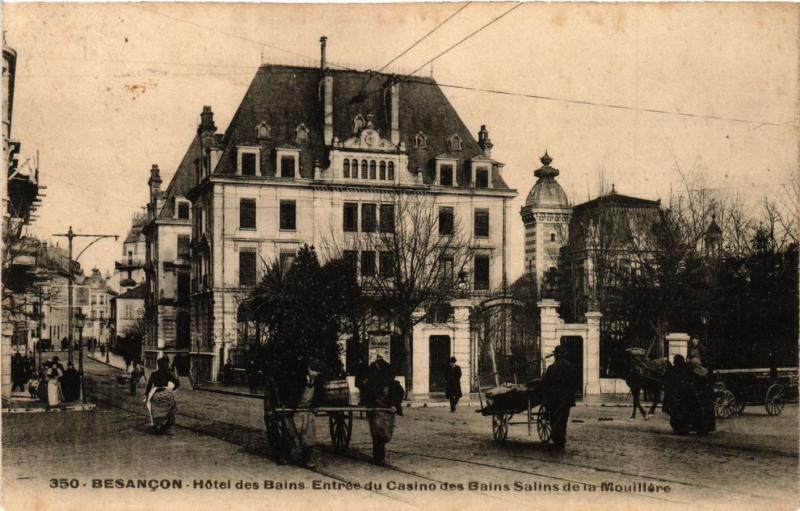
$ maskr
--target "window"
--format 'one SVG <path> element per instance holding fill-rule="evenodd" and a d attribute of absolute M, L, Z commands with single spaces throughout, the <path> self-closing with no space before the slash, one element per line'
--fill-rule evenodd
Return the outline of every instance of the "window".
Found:
<path fill-rule="evenodd" d="M 183 303 L 189 303 L 190 276 L 187 272 L 182 272 L 178 274 L 177 287 L 177 296 L 178 302 Z"/>
<path fill-rule="evenodd" d="M 361 251 L 361 275 L 364 277 L 371 277 L 375 275 L 375 251 Z"/>
<path fill-rule="evenodd" d="M 293 200 L 280 200 L 280 230 L 296 230 L 296 202 Z"/>
<path fill-rule="evenodd" d="M 475 188 L 489 188 L 489 176 L 488 169 L 484 167 L 476 168 L 475 175 Z"/>
<path fill-rule="evenodd" d="M 453 186 L 453 165 L 448 164 L 444 164 L 440 166 L 440 185 L 445 186 Z"/>
<path fill-rule="evenodd" d="M 395 223 L 394 204 L 380 204 L 380 231 L 383 233 L 395 233 Z"/>
<path fill-rule="evenodd" d="M 394 272 L 394 266 L 393 253 L 386 251 L 381 251 L 379 254 L 379 271 L 381 277 L 391 277 Z"/>
<path fill-rule="evenodd" d="M 439 235 L 452 235 L 454 227 L 454 211 L 452 207 L 439 207 Z"/>
<path fill-rule="evenodd" d="M 358 228 L 358 204 L 354 203 L 344 203 L 343 218 L 343 230 L 346 232 L 357 232 Z"/>
<path fill-rule="evenodd" d="M 292 251 L 293 252 L 286 251 L 282 251 L 279 256 L 280 258 L 280 263 L 283 268 L 287 269 L 291 267 L 294 262 L 296 258 L 296 253 Z"/>
<path fill-rule="evenodd" d="M 99 319 L 102 320 L 104 319 L 104 311 L 100 310 L 102 311 L 99 311 Z"/>
<path fill-rule="evenodd" d="M 377 226 L 376 209 L 376 204 L 371 204 L 366 203 L 361 205 L 361 213 L 362 217 L 361 228 L 362 232 L 375 232 Z"/>
<path fill-rule="evenodd" d="M 393 181 L 394 179 L 394 162 L 389 161 L 391 162 L 388 162 L 387 177 L 388 180 Z"/>
<path fill-rule="evenodd" d="M 377 178 L 376 171 L 376 161 L 372 160 L 369 165 L 369 178 L 373 180 Z"/>
<path fill-rule="evenodd" d="M 453 265 L 454 265 L 452 256 L 440 256 L 439 259 L 439 268 L 438 277 L 442 283 L 447 284 L 453 282 Z"/>
<path fill-rule="evenodd" d="M 256 259 L 257 253 L 253 250 L 243 250 L 239 252 L 239 282 L 240 286 L 254 286 L 256 283 Z"/>
<path fill-rule="evenodd" d="M 361 165 L 361 179 L 368 179 L 368 164 L 366 160 L 362 160 Z"/>
<path fill-rule="evenodd" d="M 92 295 L 91 298 L 91 305 L 97 305 L 97 295 Z"/>
<path fill-rule="evenodd" d="M 256 176 L 256 153 L 247 152 L 241 154 L 241 175 L 248 176 Z"/>
<path fill-rule="evenodd" d="M 244 199 L 240 199 L 240 229 L 256 229 L 256 199 Z"/>
<path fill-rule="evenodd" d="M 474 215 L 474 237 L 489 237 L 489 209 L 476 209 Z"/>
<path fill-rule="evenodd" d="M 556 241 L 556 237 L 555 233 L 551 233 L 550 236 L 550 241 L 552 242 Z"/>
<path fill-rule="evenodd" d="M 179 258 L 189 259 L 190 255 L 190 236 L 186 235 L 177 235 L 177 254 Z"/>
<path fill-rule="evenodd" d="M 190 206 L 188 202 L 182 201 L 178 203 L 178 219 L 189 219 Z"/>
<path fill-rule="evenodd" d="M 357 269 L 358 257 L 358 252 L 356 251 L 347 250 L 343 252 L 343 258 L 346 263 L 355 271 Z"/>
<path fill-rule="evenodd" d="M 358 161 L 353 159 L 352 164 L 352 174 L 351 174 L 353 179 L 358 179 L 359 175 Z"/>
<path fill-rule="evenodd" d="M 349 178 L 350 176 L 350 163 L 349 159 L 345 159 L 343 163 L 343 177 L 345 178 Z"/>
<path fill-rule="evenodd" d="M 280 176 L 286 178 L 291 178 L 295 177 L 295 166 L 296 160 L 295 156 L 289 155 L 284 155 L 280 157 Z"/>
<path fill-rule="evenodd" d="M 475 256 L 474 261 L 474 289 L 479 290 L 489 290 L 489 272 L 490 260 L 488 256 Z"/>
<path fill-rule="evenodd" d="M 385 180 L 386 178 L 386 163 L 385 161 L 381 161 L 379 167 L 379 179 L 381 180 Z"/>

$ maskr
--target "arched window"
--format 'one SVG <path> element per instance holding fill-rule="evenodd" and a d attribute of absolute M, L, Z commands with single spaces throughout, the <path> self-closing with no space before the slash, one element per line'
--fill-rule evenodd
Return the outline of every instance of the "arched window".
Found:
<path fill-rule="evenodd" d="M 362 160 L 361 165 L 361 179 L 368 179 L 368 164 L 366 160 Z"/>
<path fill-rule="evenodd" d="M 351 174 L 352 178 L 357 179 L 358 177 L 358 160 L 353 159 L 352 164 L 352 172 Z"/>
<path fill-rule="evenodd" d="M 386 178 L 386 163 L 385 161 L 381 161 L 379 167 L 379 176 L 380 180 L 385 180 Z"/>
<path fill-rule="evenodd" d="M 427 148 L 427 138 L 420 130 L 415 137 L 415 148 L 418 149 L 423 149 Z"/>
<path fill-rule="evenodd" d="M 369 178 L 373 180 L 377 178 L 376 173 L 376 161 L 372 160 L 369 165 Z"/>
<path fill-rule="evenodd" d="M 350 177 L 350 163 L 349 159 L 344 159 L 343 168 L 343 175 L 346 179 Z"/>
<path fill-rule="evenodd" d="M 394 162 L 389 161 L 388 166 L 387 179 L 393 182 L 394 178 Z"/>

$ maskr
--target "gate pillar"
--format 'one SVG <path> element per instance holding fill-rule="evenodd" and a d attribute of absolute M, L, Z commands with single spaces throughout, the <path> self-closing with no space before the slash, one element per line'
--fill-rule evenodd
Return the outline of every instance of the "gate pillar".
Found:
<path fill-rule="evenodd" d="M 462 392 L 467 402 L 469 399 L 472 377 L 471 365 L 472 357 L 470 351 L 471 340 L 470 333 L 470 301 L 466 299 L 458 299 L 451 302 L 454 312 L 453 339 L 453 345 L 452 356 L 456 357 L 457 363 L 461 368 L 462 372 L 461 384 Z"/>
<path fill-rule="evenodd" d="M 561 321 L 557 311 L 559 304 L 560 303 L 552 299 L 544 299 L 536 303 L 540 311 L 540 356 L 543 361 L 546 368 L 554 359 L 545 357 L 551 354 L 560 341 L 556 335 L 556 330 Z"/>
<path fill-rule="evenodd" d="M 585 315 L 587 323 L 587 332 L 584 344 L 584 395 L 589 395 L 600 394 L 600 368 L 599 364 L 600 358 L 600 322 L 603 314 L 598 311 L 587 311 Z"/>
<path fill-rule="evenodd" d="M 678 354 L 682 355 L 686 359 L 688 355 L 688 344 L 691 337 L 685 333 L 670 333 L 665 336 L 668 346 L 668 354 L 670 362 L 672 361 L 674 356 Z"/>

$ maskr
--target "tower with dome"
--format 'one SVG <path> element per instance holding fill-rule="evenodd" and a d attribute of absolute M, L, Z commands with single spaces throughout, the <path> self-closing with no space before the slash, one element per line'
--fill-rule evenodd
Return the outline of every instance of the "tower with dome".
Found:
<path fill-rule="evenodd" d="M 525 230 L 524 261 L 524 274 L 530 278 L 534 278 L 540 288 L 545 274 L 550 268 L 557 268 L 560 249 L 567 243 L 572 209 L 566 194 L 555 178 L 559 175 L 559 170 L 551 166 L 553 160 L 546 151 L 540 159 L 542 166 L 533 173 L 537 179 L 520 211 Z"/>

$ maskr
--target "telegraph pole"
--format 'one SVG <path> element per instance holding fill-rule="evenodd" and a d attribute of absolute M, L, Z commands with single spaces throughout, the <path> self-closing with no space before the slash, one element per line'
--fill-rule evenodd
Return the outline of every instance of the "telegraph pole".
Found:
<path fill-rule="evenodd" d="M 74 278 L 72 264 L 73 260 L 73 238 L 80 237 L 94 238 L 74 259 L 76 263 L 82 254 L 92 245 L 101 239 L 110 238 L 118 239 L 118 235 L 102 234 L 76 234 L 70 225 L 67 233 L 57 234 L 53 236 L 68 238 L 68 260 L 69 258 L 68 269 L 68 337 L 69 341 L 68 352 L 68 362 L 73 363 L 73 322 L 74 318 L 73 305 L 73 284 Z M 82 367 L 82 349 L 80 364 Z M 81 381 L 83 378 L 82 369 L 81 371 Z"/>

